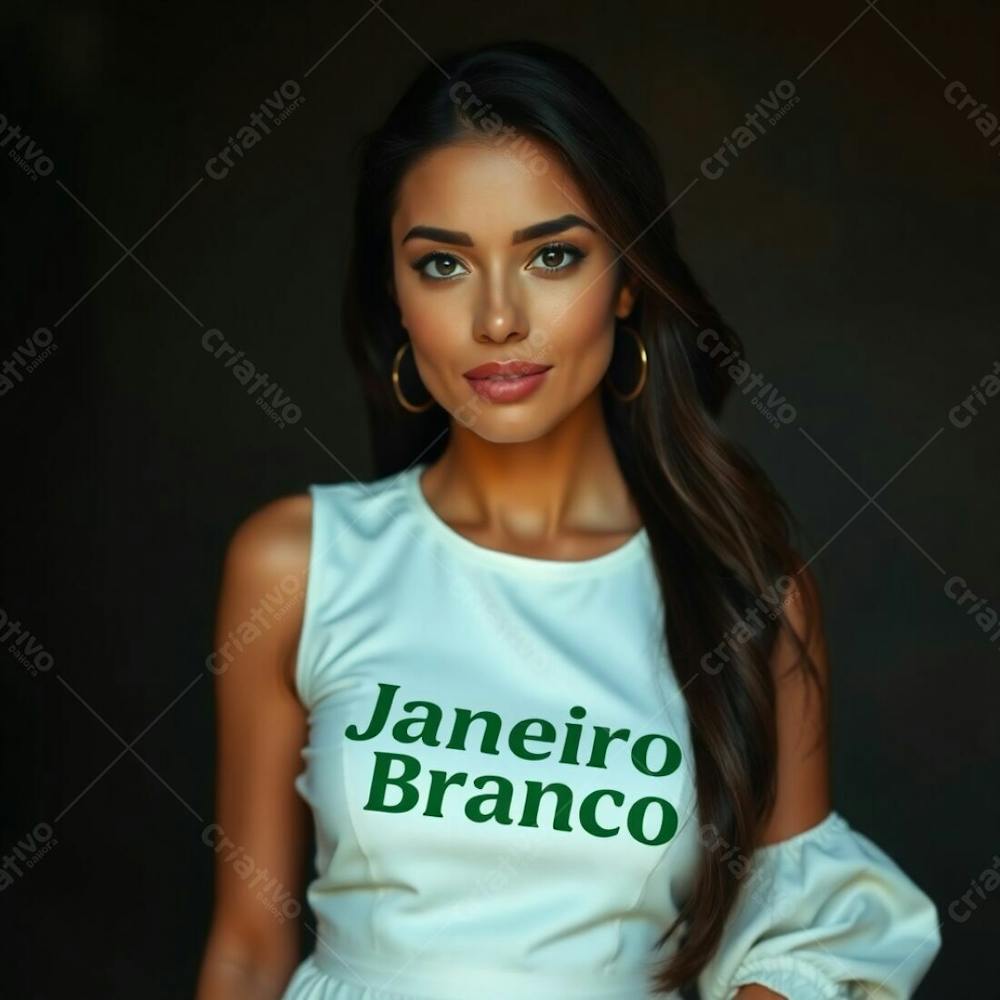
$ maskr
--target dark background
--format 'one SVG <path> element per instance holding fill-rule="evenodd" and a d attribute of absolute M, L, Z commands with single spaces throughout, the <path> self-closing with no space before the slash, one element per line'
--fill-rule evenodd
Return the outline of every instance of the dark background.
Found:
<path fill-rule="evenodd" d="M 1000 357 L 997 317 L 998 152 L 943 95 L 949 80 L 999 107 L 998 14 L 991 3 L 836 0 L 817 10 L 801 3 L 383 3 L 381 10 L 362 1 L 259 9 L 188 4 L 60 6 L 3 16 L 4 114 L 50 156 L 53 169 L 33 182 L 9 157 L 0 158 L 5 224 L 1 363 L 40 328 L 51 329 L 56 350 L 0 398 L 4 430 L 3 609 L 54 657 L 36 676 L 3 648 L 4 853 L 43 823 L 52 828 L 48 851 L 2 890 L 5 996 L 190 996 L 210 913 L 213 854 L 200 837 L 212 817 L 212 678 L 206 669 L 224 544 L 239 521 L 258 506 L 313 482 L 371 476 L 360 396 L 341 343 L 337 308 L 350 214 L 349 150 L 429 58 L 455 47 L 519 36 L 549 41 L 586 59 L 657 139 L 670 187 L 675 209 L 683 253 L 747 346 L 749 361 L 796 407 L 797 419 L 776 429 L 736 391 L 725 423 L 760 459 L 803 522 L 824 598 L 834 677 L 834 805 L 932 895 L 942 912 L 944 947 L 918 997 L 993 996 L 1000 890 L 960 923 L 947 910 L 1000 852 L 998 647 L 943 590 L 953 574 L 1000 609 L 997 529 L 999 396 L 962 430 L 947 415 Z M 298 424 L 277 428 L 199 340 L 213 326 L 277 381 L 304 413 Z M 298 82 L 306 101 L 218 182 L 204 165 L 286 79 Z M 781 79 L 793 80 L 800 102 L 713 182 L 698 167 Z"/>

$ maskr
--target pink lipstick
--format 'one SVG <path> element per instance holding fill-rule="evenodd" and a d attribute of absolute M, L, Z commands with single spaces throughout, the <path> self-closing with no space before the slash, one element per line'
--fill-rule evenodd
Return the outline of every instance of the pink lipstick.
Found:
<path fill-rule="evenodd" d="M 526 398 L 541 386 L 551 365 L 538 364 L 517 360 L 506 362 L 490 362 L 466 371 L 464 375 L 475 392 L 483 398 L 496 403 L 515 402 Z"/>

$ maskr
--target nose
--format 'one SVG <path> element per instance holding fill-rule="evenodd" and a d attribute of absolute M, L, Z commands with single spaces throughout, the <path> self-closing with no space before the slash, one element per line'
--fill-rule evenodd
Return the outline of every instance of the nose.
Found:
<path fill-rule="evenodd" d="M 515 282 L 498 268 L 489 275 L 484 284 L 478 305 L 474 333 L 477 341 L 491 341 L 498 343 L 521 340 L 528 335 L 526 317 Z"/>

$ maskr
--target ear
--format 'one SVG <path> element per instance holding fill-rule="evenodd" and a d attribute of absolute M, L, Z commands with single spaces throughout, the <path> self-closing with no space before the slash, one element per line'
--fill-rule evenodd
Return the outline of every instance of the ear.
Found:
<path fill-rule="evenodd" d="M 621 319 L 627 318 L 633 309 L 640 290 L 640 280 L 635 274 L 629 272 L 624 279 L 618 293 L 615 309 L 616 316 Z"/>

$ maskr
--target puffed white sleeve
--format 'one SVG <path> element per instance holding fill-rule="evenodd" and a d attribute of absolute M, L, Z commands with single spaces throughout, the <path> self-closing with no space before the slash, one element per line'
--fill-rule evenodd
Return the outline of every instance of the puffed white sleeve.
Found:
<path fill-rule="evenodd" d="M 855 829 L 834 809 L 820 823 L 785 841 L 758 848 L 741 866 L 733 859 L 730 871 L 741 880 L 740 894 L 727 919 L 720 945 L 697 979 L 701 1000 L 732 1000 L 740 986 L 758 983 L 791 1000 L 907 1000 L 913 993 L 941 947 L 940 924 L 935 904 L 882 849 Z M 727 850 L 720 842 L 713 849 Z"/>

